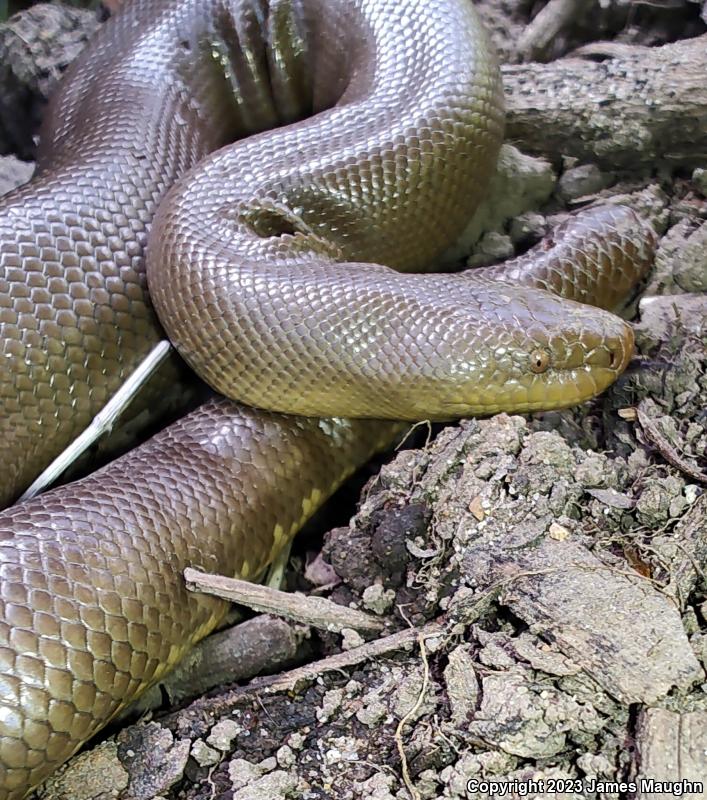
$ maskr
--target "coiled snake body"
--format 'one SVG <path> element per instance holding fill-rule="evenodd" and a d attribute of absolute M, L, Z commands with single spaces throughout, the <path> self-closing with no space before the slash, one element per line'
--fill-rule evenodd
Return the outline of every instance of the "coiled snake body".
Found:
<path fill-rule="evenodd" d="M 146 295 L 145 244 L 151 224 L 147 263 L 150 293 L 163 325 L 185 359 L 218 391 L 266 412 L 215 399 L 127 456 L 87 478 L 0 513 L 0 800 L 22 797 L 219 622 L 226 604 L 185 592 L 183 567 L 258 576 L 302 522 L 353 469 L 395 436 L 400 420 L 564 407 L 600 392 L 624 369 L 633 349 L 630 327 L 611 314 L 571 300 L 612 308 L 649 264 L 651 240 L 633 213 L 617 207 L 579 218 L 536 251 L 510 265 L 469 275 L 409 274 L 429 266 L 458 233 L 485 189 L 502 136 L 500 76 L 468 0 L 132 0 L 99 34 L 69 73 L 48 112 L 35 180 L 3 201 L 0 211 L 0 268 L 2 497 L 7 504 L 82 430 L 162 334 Z"/>

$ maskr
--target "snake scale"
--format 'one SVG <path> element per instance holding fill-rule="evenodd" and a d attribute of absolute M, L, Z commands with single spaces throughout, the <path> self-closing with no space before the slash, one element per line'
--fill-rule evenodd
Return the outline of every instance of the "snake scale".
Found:
<path fill-rule="evenodd" d="M 0 435 L 3 457 L 0 494 L 6 506 L 83 429 L 162 335 L 152 304 L 179 353 L 219 392 L 259 410 L 216 398 L 137 449 L 83 480 L 4 510 L 0 520 L 0 800 L 20 798 L 64 761 L 223 618 L 225 602 L 185 592 L 184 566 L 256 578 L 305 520 L 347 475 L 396 436 L 401 420 L 565 407 L 602 391 L 624 369 L 634 349 L 631 328 L 606 310 L 617 305 L 651 264 L 652 236 L 631 210 L 610 206 L 578 216 L 526 255 L 501 267 L 461 274 L 424 274 L 458 234 L 484 192 L 502 139 L 503 109 L 499 72 L 469 0 L 127 0 L 69 71 L 47 111 L 35 178 L 0 205 Z"/>

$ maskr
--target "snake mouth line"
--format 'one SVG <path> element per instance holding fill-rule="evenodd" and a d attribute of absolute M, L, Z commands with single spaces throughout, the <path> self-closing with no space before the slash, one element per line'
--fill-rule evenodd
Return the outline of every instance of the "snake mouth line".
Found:
<path fill-rule="evenodd" d="M 513 414 L 520 414 L 559 410 L 579 405 L 602 393 L 617 379 L 623 370 L 605 367 L 593 367 L 586 364 L 580 367 L 561 370 L 554 370 L 541 376 L 534 376 L 530 382 L 511 380 L 495 387 L 493 394 L 487 394 L 488 399 L 481 398 L 474 400 L 460 398 L 441 401 L 440 405 L 448 419 L 475 416 L 489 416 L 501 412 Z"/>

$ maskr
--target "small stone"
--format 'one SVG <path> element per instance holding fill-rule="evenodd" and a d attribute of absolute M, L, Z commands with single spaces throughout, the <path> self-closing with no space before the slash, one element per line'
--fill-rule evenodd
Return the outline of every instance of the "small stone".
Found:
<path fill-rule="evenodd" d="M 386 613 L 391 607 L 395 599 L 395 592 L 391 589 L 385 589 L 381 584 L 374 584 L 367 587 L 363 592 L 362 598 L 364 607 L 369 610 L 377 614 L 382 615 Z"/>
<path fill-rule="evenodd" d="M 291 747 L 287 745 L 283 745 L 277 750 L 276 755 L 277 762 L 279 766 L 285 768 L 293 766 L 296 761 L 296 757 Z"/>
<path fill-rule="evenodd" d="M 671 501 L 669 507 L 669 516 L 672 518 L 676 518 L 682 516 L 688 504 L 687 499 L 683 496 L 678 496 Z"/>
<path fill-rule="evenodd" d="M 240 726 L 234 721 L 229 719 L 220 721 L 214 725 L 206 741 L 208 745 L 222 752 L 226 752 L 230 750 L 232 741 L 238 734 L 240 730 Z"/>
<path fill-rule="evenodd" d="M 561 470 L 563 475 L 570 477 L 574 475 L 576 468 L 575 461 L 570 447 L 564 439 L 554 432 L 544 431 L 539 431 L 531 434 L 526 440 L 525 448 L 521 455 L 520 461 L 524 464 L 540 464 L 554 467 L 558 470 Z"/>
<path fill-rule="evenodd" d="M 192 745 L 190 753 L 191 757 L 196 761 L 199 766 L 204 767 L 214 766 L 220 762 L 221 754 L 216 750 L 210 747 L 202 739 L 197 739 Z"/>
<path fill-rule="evenodd" d="M 687 503 L 681 495 L 684 484 L 682 480 L 672 477 L 658 478 L 653 482 L 647 485 L 636 502 L 636 510 L 639 521 L 643 524 L 648 525 L 667 521 L 673 514 L 672 512 L 682 509 Z"/>
<path fill-rule="evenodd" d="M 657 301 L 660 305 L 675 299 L 672 295 L 676 294 L 676 286 L 681 292 L 696 293 L 704 292 L 707 288 L 707 223 L 690 217 L 685 217 L 672 226 L 661 240 L 655 258 L 655 268 L 650 289 L 665 292 L 666 296 L 661 298 L 647 296 L 643 298 L 640 304 L 642 323 L 649 328 L 646 333 L 652 340 L 660 336 L 659 330 L 655 329 L 648 320 L 643 321 L 643 306 Z M 675 321 L 676 312 L 669 305 L 662 314 Z M 695 302 L 696 298 L 688 299 L 688 303 Z M 682 315 L 678 306 L 678 314 Z"/>
<path fill-rule="evenodd" d="M 551 538 L 557 541 L 565 541 L 570 535 L 570 531 L 565 527 L 554 521 L 549 527 L 548 533 Z"/>
<path fill-rule="evenodd" d="M 673 261 L 673 280 L 684 292 L 693 293 L 704 292 L 707 288 L 707 222 L 703 222 L 699 227 L 689 233 L 688 237 L 679 243 L 679 248 Z"/>
<path fill-rule="evenodd" d="M 22 161 L 14 156 L 9 155 L 0 157 L 0 196 L 25 183 L 30 179 L 34 169 L 34 164 L 29 162 Z"/>
<path fill-rule="evenodd" d="M 468 645 L 460 645 L 450 652 L 448 658 L 448 663 L 444 670 L 444 678 L 452 722 L 458 727 L 462 727 L 472 716 L 476 710 L 479 693 L 479 686 L 476 674 L 476 666 Z"/>
<path fill-rule="evenodd" d="M 483 507 L 482 501 L 482 497 L 480 495 L 476 495 L 469 504 L 469 510 L 479 522 L 483 521 L 486 516 L 486 512 Z"/>
<path fill-rule="evenodd" d="M 603 755 L 597 754 L 585 753 L 577 759 L 577 765 L 584 773 L 588 777 L 596 778 L 600 776 L 609 776 L 614 775 L 615 767 L 610 760 Z"/>
<path fill-rule="evenodd" d="M 489 231 L 482 239 L 480 246 L 480 251 L 491 257 L 501 259 L 509 257 L 514 254 L 514 250 L 511 239 L 508 235 L 492 231 Z"/>
<path fill-rule="evenodd" d="M 118 756 L 118 746 L 114 740 L 110 739 L 72 758 L 68 768 L 53 774 L 44 785 L 39 797 L 46 798 L 58 797 L 76 800 L 90 800 L 97 797 L 104 798 L 120 797 L 130 784 L 131 775 Z"/>
<path fill-rule="evenodd" d="M 434 693 L 435 685 L 432 681 L 428 684 L 423 696 L 421 698 L 421 691 L 423 687 L 422 672 L 415 669 L 397 682 L 397 686 L 392 696 L 392 711 L 399 720 L 405 717 L 411 722 L 426 713 L 430 713 L 435 708 L 436 700 Z"/>
<path fill-rule="evenodd" d="M 304 745 L 306 738 L 301 732 L 297 731 L 290 735 L 287 741 L 289 746 L 293 750 L 300 750 Z"/>
<path fill-rule="evenodd" d="M 388 712 L 387 707 L 378 695 L 373 695 L 369 701 L 362 707 L 358 709 L 355 716 L 361 723 L 369 727 L 373 727 L 384 719 Z"/>
<path fill-rule="evenodd" d="M 474 254 L 468 259 L 467 264 L 470 267 L 475 267 L 488 265 L 508 258 L 514 255 L 515 251 L 511 238 L 508 235 L 493 231 L 489 231 L 482 238 L 478 245 Z"/>
<path fill-rule="evenodd" d="M 336 688 L 326 692 L 322 701 L 322 707 L 317 712 L 317 719 L 321 722 L 327 722 L 341 706 L 343 698 L 343 689 Z"/>
<path fill-rule="evenodd" d="M 282 770 L 278 770 L 269 773 L 244 786 L 233 794 L 233 800 L 283 800 L 294 796 L 298 782 L 296 776 L 292 773 L 288 773 Z"/>
<path fill-rule="evenodd" d="M 395 800 L 394 796 L 390 793 L 396 778 L 381 771 L 375 774 L 365 781 L 356 784 L 357 791 L 359 792 L 358 796 L 367 798 L 369 800 Z"/>
<path fill-rule="evenodd" d="M 547 225 L 544 215 L 534 212 L 528 212 L 514 217 L 510 227 L 510 237 L 514 245 L 522 245 L 533 244 L 540 240 L 547 232 Z"/>
<path fill-rule="evenodd" d="M 699 192 L 705 197 L 707 197 L 707 169 L 701 168 L 696 168 L 692 174 L 692 180 Z"/>
<path fill-rule="evenodd" d="M 434 654 L 442 648 L 446 646 L 447 642 L 447 636 L 429 636 L 425 638 L 425 646 L 429 654 Z"/>
<path fill-rule="evenodd" d="M 341 630 L 342 638 L 342 650 L 347 651 L 361 646 L 366 642 L 358 632 L 353 629 L 345 628 Z"/>
<path fill-rule="evenodd" d="M 607 513 L 607 509 L 614 509 L 629 510 L 635 507 L 635 500 L 628 495 L 618 492 L 614 489 L 588 489 L 587 493 L 599 501 L 602 506 L 602 513 Z"/>
<path fill-rule="evenodd" d="M 695 502 L 700 495 L 701 491 L 699 487 L 695 484 L 688 484 L 684 490 L 684 494 L 686 502 L 691 505 Z"/>
<path fill-rule="evenodd" d="M 480 630 L 476 633 L 482 646 L 477 655 L 478 661 L 487 666 L 500 670 L 508 670 L 516 666 L 516 659 L 507 651 L 506 642 L 506 638 L 504 634 L 488 634 Z"/>
<path fill-rule="evenodd" d="M 586 164 L 566 170 L 559 180 L 558 185 L 558 193 L 563 200 L 568 201 L 575 200 L 581 197 L 594 194 L 607 187 L 612 182 L 613 178 L 610 174 L 604 173 L 594 164 Z"/>
<path fill-rule="evenodd" d="M 428 769 L 420 773 L 417 777 L 416 784 L 416 788 L 420 796 L 421 800 L 433 800 L 439 796 L 439 781 L 437 775 L 434 770 Z"/>
<path fill-rule="evenodd" d="M 335 764 L 342 760 L 342 753 L 336 748 L 330 748 L 324 752 L 324 756 L 327 764 Z"/>
<path fill-rule="evenodd" d="M 234 791 L 248 785 L 258 779 L 263 774 L 263 770 L 258 765 L 241 758 L 237 758 L 230 761 L 228 768 L 229 777 Z"/>
<path fill-rule="evenodd" d="M 334 569 L 323 557 L 320 552 L 314 560 L 307 564 L 304 571 L 305 579 L 315 586 L 319 587 L 338 584 L 339 577 Z"/>
<path fill-rule="evenodd" d="M 661 342 L 669 341 L 676 327 L 686 333 L 693 333 L 701 337 L 705 318 L 707 317 L 707 297 L 700 295 L 672 295 L 663 297 L 645 297 L 639 302 L 640 322 L 636 326 L 637 341 L 639 338 L 642 346 L 649 350 Z M 707 224 L 704 231 L 707 233 Z"/>
<path fill-rule="evenodd" d="M 575 472 L 575 478 L 578 483 L 587 488 L 593 488 L 605 486 L 608 478 L 610 479 L 614 476 L 607 475 L 608 463 L 608 459 L 604 456 L 600 454 L 588 454 L 578 466 Z"/>

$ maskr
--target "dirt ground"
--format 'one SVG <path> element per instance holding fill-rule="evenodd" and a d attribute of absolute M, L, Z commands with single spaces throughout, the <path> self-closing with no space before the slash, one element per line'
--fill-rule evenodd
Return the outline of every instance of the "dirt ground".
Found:
<path fill-rule="evenodd" d="M 506 797 L 646 798 L 673 795 L 680 786 L 690 800 L 707 797 L 707 240 L 707 123 L 693 145 L 636 142 L 636 165 L 609 141 L 597 149 L 591 115 L 587 115 L 585 139 L 548 152 L 521 123 L 513 86 L 525 60 L 539 60 L 554 77 L 545 89 L 559 97 L 568 54 L 580 46 L 587 53 L 585 68 L 652 56 L 648 49 L 691 37 L 707 54 L 707 4 L 685 0 L 662 3 L 481 0 L 477 4 L 502 56 L 509 97 L 509 134 L 490 196 L 449 258 L 458 264 L 487 264 L 528 249 L 567 212 L 599 201 L 626 202 L 647 217 L 661 236 L 654 275 L 632 310 L 639 356 L 607 393 L 581 408 L 526 417 L 502 415 L 448 426 L 420 426 L 402 448 L 371 470 L 352 520 L 347 495 L 340 495 L 292 558 L 288 585 L 366 613 L 368 630 L 333 623 L 320 630 L 299 620 L 251 617 L 196 653 L 177 682 L 152 694 L 153 708 L 128 727 L 115 726 L 98 744 L 76 757 L 35 796 L 44 800 L 128 799 L 208 800 L 488 798 L 499 794 L 488 781 L 512 782 Z M 28 159 L 42 98 L 97 22 L 94 12 L 41 6 L 0 30 L 0 149 Z M 671 79 L 685 94 L 670 99 L 692 119 L 707 120 L 707 96 L 685 90 L 677 50 L 663 50 L 671 60 Z M 10 157 L 0 160 L 0 192 L 30 177 L 27 164 Z M 646 128 L 660 116 L 660 94 L 647 112 Z M 188 698 L 197 685 L 212 690 L 196 700 Z M 210 675 L 202 684 L 194 677 L 207 664 Z M 586 161 L 588 141 L 599 155 Z M 618 91 L 605 102 L 623 102 Z"/>

